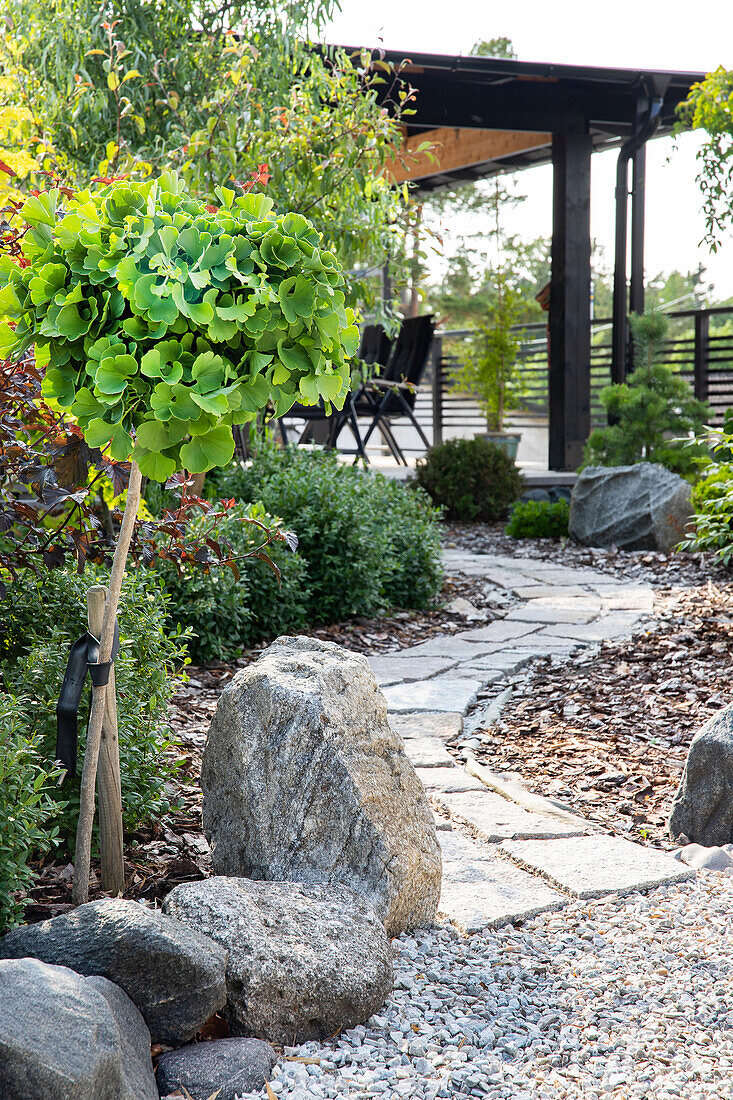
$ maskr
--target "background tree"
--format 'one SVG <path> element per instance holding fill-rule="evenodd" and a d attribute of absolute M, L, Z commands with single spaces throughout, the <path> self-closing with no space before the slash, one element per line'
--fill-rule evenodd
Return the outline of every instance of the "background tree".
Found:
<path fill-rule="evenodd" d="M 680 109 L 680 129 L 692 128 L 705 130 L 707 135 L 698 153 L 699 167 L 698 180 L 703 196 L 703 208 L 706 220 L 706 240 L 713 252 L 717 251 L 721 234 L 733 224 L 733 72 L 720 66 L 701 82 L 693 86 L 687 99 Z"/>
<path fill-rule="evenodd" d="M 260 165 L 277 208 L 307 215 L 347 270 L 369 266 L 398 251 L 401 212 L 408 191 L 391 186 L 381 170 L 401 143 L 399 119 L 411 92 L 387 66 L 372 68 L 370 56 L 312 47 L 307 35 L 319 32 L 333 11 L 333 0 L 299 0 L 282 9 L 262 0 L 236 0 L 223 6 L 211 0 L 163 0 L 154 6 L 143 0 L 117 0 L 101 6 L 93 0 L 9 0 L 15 47 L 5 44 L 2 63 L 13 90 L 11 105 L 28 113 L 31 142 L 53 141 L 56 170 L 73 185 L 83 185 L 92 177 L 177 170 L 194 194 L 210 198 L 218 185 L 246 182 Z M 370 294 L 366 285 L 352 287 L 352 297 Z M 378 99 L 378 91 L 385 95 L 392 113 Z"/>

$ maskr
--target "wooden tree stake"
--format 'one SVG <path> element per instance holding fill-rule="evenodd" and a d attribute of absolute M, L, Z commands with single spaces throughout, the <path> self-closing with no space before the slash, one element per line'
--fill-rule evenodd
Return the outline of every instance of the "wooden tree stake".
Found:
<path fill-rule="evenodd" d="M 101 884 L 103 890 L 115 896 L 121 895 L 124 889 L 123 833 L 115 675 L 114 664 L 110 671 L 106 692 L 105 707 L 98 762 L 97 791 L 100 824 Z M 90 633 L 98 640 L 101 636 L 107 591 L 106 587 L 99 585 L 89 589 L 87 593 L 88 623 Z"/>
<path fill-rule="evenodd" d="M 77 906 L 88 901 L 92 834 L 94 817 L 96 777 L 103 723 L 105 714 L 107 692 L 105 688 L 93 688 L 92 699 L 80 791 L 80 807 L 76 840 L 72 900 Z M 137 464 L 132 462 L 125 509 L 112 565 L 100 639 L 99 663 L 104 663 L 110 660 L 114 635 L 114 626 L 129 548 L 139 507 L 141 490 L 141 475 Z"/>

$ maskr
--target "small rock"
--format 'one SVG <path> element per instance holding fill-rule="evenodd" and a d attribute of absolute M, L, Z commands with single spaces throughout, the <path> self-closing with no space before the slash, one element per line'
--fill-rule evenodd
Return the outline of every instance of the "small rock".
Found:
<path fill-rule="evenodd" d="M 30 958 L 0 961 L 0 1098 L 10 1100 L 159 1100 L 150 1055 L 150 1035 L 140 1014 L 128 997 L 117 987 L 100 977 L 83 978 L 66 967 L 55 966 Z"/>
<path fill-rule="evenodd" d="M 269 1043 L 250 1038 L 226 1038 L 221 1040 L 190 1045 L 163 1054 L 159 1059 L 156 1071 L 156 1080 L 161 1098 L 185 1087 L 192 1100 L 207 1100 L 216 1093 L 216 1100 L 236 1100 L 241 1094 L 260 1091 L 269 1078 L 278 1057 Z"/>
<path fill-rule="evenodd" d="M 0 958 L 36 958 L 48 963 L 70 967 L 79 974 L 103 976 L 121 987 L 141 1012 L 155 1042 L 180 1043 L 191 1039 L 206 1020 L 226 1004 L 225 968 L 227 955 L 220 945 L 193 929 L 141 904 L 121 899 L 105 899 L 81 905 L 70 912 L 39 923 L 20 928 L 0 939 Z"/>
<path fill-rule="evenodd" d="M 281 1045 L 323 1037 L 364 1022 L 383 1005 L 393 986 L 391 947 L 377 913 L 367 899 L 344 886 L 306 885 L 298 883 L 253 881 L 237 878 L 216 877 L 206 880 L 179 884 L 164 900 L 165 911 L 228 948 L 227 982 L 228 1000 L 227 1013 L 233 1034 L 253 1035 Z"/>
<path fill-rule="evenodd" d="M 714 846 L 706 847 L 699 844 L 692 843 L 680 848 L 674 853 L 682 862 L 695 869 L 703 869 L 723 871 L 733 867 L 733 859 L 721 846 Z"/>
<path fill-rule="evenodd" d="M 486 618 L 486 613 L 480 610 L 468 600 L 462 597 L 456 597 L 445 605 L 444 609 L 447 613 L 458 615 L 468 620 L 482 620 Z"/>

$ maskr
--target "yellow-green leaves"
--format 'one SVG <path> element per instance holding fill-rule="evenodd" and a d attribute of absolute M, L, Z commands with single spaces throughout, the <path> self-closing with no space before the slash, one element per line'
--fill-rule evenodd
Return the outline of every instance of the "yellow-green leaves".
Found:
<path fill-rule="evenodd" d="M 279 415 L 297 401 L 342 403 L 349 388 L 348 356 L 354 351 L 354 320 L 344 304 L 343 279 L 333 256 L 321 249 L 318 234 L 302 215 L 274 215 L 271 200 L 261 195 L 239 196 L 222 187 L 218 209 L 188 197 L 178 176 L 167 174 L 144 182 L 119 181 L 68 199 L 55 192 L 29 198 L 24 211 L 32 227 L 26 267 L 1 268 L 0 310 L 16 327 L 0 327 L 0 343 L 12 354 L 35 341 L 39 361 L 49 364 L 42 392 L 76 418 L 90 446 L 105 448 L 118 460 L 134 456 L 145 476 L 161 481 L 182 467 L 196 473 L 229 462 L 233 454 L 232 425 L 246 423 L 268 406 Z"/>

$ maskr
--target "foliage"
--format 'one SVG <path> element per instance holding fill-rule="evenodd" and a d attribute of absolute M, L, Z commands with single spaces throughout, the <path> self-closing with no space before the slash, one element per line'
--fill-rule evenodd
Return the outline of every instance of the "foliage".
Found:
<path fill-rule="evenodd" d="M 89 447 L 109 447 L 114 460 L 136 460 L 144 476 L 163 482 L 182 467 L 194 473 L 229 463 L 234 450 L 231 425 L 248 422 L 270 401 L 280 416 L 298 399 L 314 405 L 321 398 L 341 404 L 350 384 L 346 357 L 356 349 L 357 331 L 344 307 L 343 282 L 335 256 L 320 249 L 317 232 L 299 215 L 274 216 L 269 198 L 219 189 L 220 209 L 186 197 L 181 179 L 167 174 L 144 183 L 117 183 L 67 199 L 58 189 L 27 199 L 20 214 L 30 227 L 21 245 L 28 267 L 18 267 L 8 256 L 0 259 L 0 276 L 7 280 L 0 305 L 14 325 L 0 328 L 0 354 L 17 357 L 35 343 L 37 362 L 46 369 L 42 394 L 77 419 Z"/>
<path fill-rule="evenodd" d="M 168 596 L 168 610 L 171 620 L 189 634 L 188 649 L 193 662 L 231 658 L 239 654 L 243 648 L 261 640 L 302 630 L 307 625 L 310 593 L 306 561 L 280 544 L 271 553 L 271 560 L 281 573 L 279 578 L 267 563 L 252 557 L 240 564 L 237 577 L 229 569 L 213 566 L 206 571 L 189 564 L 177 569 L 170 564 L 162 564 L 159 571 Z M 217 525 L 217 540 L 226 540 L 235 556 L 249 553 L 257 541 L 251 526 L 241 521 L 254 517 L 268 526 L 272 521 L 261 506 L 239 504 Z M 196 535 L 205 521 L 204 517 L 191 524 L 192 533 Z"/>
<path fill-rule="evenodd" d="M 703 477 L 693 486 L 692 501 L 694 509 L 694 534 L 679 545 L 681 549 L 714 552 L 716 559 L 724 565 L 729 565 L 733 559 L 733 410 L 728 409 L 721 429 L 710 429 L 697 440 L 705 446 L 708 453 L 707 461 L 701 464 Z"/>
<path fill-rule="evenodd" d="M 418 485 L 426 491 L 436 505 L 443 507 L 448 519 L 463 522 L 493 522 L 506 516 L 510 505 L 522 492 L 522 477 L 513 460 L 508 457 L 505 451 L 485 439 L 479 437 L 472 439 L 452 439 L 433 447 L 417 462 L 416 477 Z"/>
<path fill-rule="evenodd" d="M 32 856 L 48 852 L 57 844 L 59 829 L 52 821 L 60 806 L 58 784 L 62 773 L 59 767 L 51 765 L 42 756 L 41 739 L 37 733 L 28 732 L 32 722 L 33 704 L 30 698 L 0 693 L 0 840 L 0 935 L 22 921 L 25 891 L 32 881 L 33 875 L 29 862 Z"/>
<path fill-rule="evenodd" d="M 557 501 L 519 501 L 513 506 L 505 532 L 512 538 L 541 538 L 560 539 L 568 536 L 569 502 L 563 498 Z"/>
<path fill-rule="evenodd" d="M 692 86 L 688 98 L 680 107 L 680 128 L 704 129 L 707 135 L 698 152 L 699 169 L 698 182 L 703 194 L 703 205 L 706 221 L 706 240 L 713 252 L 717 251 L 722 235 L 733 223 L 733 208 L 731 204 L 731 195 L 733 187 L 733 72 L 721 66 L 708 74 L 703 81 Z"/>
<path fill-rule="evenodd" d="M 298 554 L 306 561 L 308 590 L 303 596 L 309 622 L 337 622 L 350 615 L 369 614 L 391 607 L 426 607 L 435 599 L 442 582 L 439 527 L 436 513 L 422 493 L 416 493 L 382 476 L 339 463 L 333 453 L 311 453 L 264 444 L 251 465 L 220 476 L 216 490 L 245 501 L 267 501 L 267 508 L 298 528 Z"/>
<path fill-rule="evenodd" d="M 486 420 L 489 430 L 502 431 L 505 411 L 521 406 L 521 398 L 517 377 L 517 360 L 522 334 L 515 327 L 522 310 L 522 297 L 509 283 L 505 272 L 499 271 L 495 278 L 497 297 L 489 306 L 487 316 L 474 336 L 464 361 L 448 374 L 454 389 L 473 394 Z"/>
<path fill-rule="evenodd" d="M 690 475 L 703 448 L 690 445 L 692 436 L 700 433 L 707 413 L 707 406 L 695 399 L 688 384 L 668 367 L 657 361 L 665 339 L 667 322 L 663 314 L 653 310 L 641 315 L 632 316 L 631 324 L 635 361 L 635 368 L 624 383 L 607 386 L 601 391 L 600 398 L 609 418 L 609 426 L 592 432 L 584 453 L 584 463 L 610 466 L 627 465 L 642 461 L 658 463 L 682 475 Z"/>
<path fill-rule="evenodd" d="M 121 649 L 115 662 L 118 715 L 123 817 L 126 828 L 167 812 L 166 783 L 177 767 L 168 751 L 174 747 L 167 734 L 167 705 L 173 690 L 169 673 L 184 662 L 186 634 L 171 632 L 167 619 L 167 598 L 149 574 L 131 570 L 126 579 L 118 611 Z M 29 573 L 22 576 L 22 585 L 0 601 L 0 680 L 9 694 L 32 701 L 27 710 L 26 734 L 37 742 L 44 759 L 43 769 L 52 774 L 56 740 L 56 705 L 71 644 L 87 630 L 85 592 L 89 584 L 106 583 L 106 572 L 91 566 L 84 578 L 62 569 L 39 576 Z M 61 841 L 72 851 L 79 801 L 79 776 L 54 794 Z M 85 741 L 84 700 L 79 720 L 79 760 L 82 756 Z"/>
<path fill-rule="evenodd" d="M 279 208 L 308 216 L 345 265 L 353 269 L 394 251 L 393 239 L 399 236 L 398 211 L 407 198 L 406 190 L 392 187 L 382 170 L 401 144 L 400 116 L 411 100 L 411 89 L 383 62 L 365 52 L 350 56 L 341 50 L 311 46 L 308 35 L 320 32 L 335 6 L 331 0 L 275 5 L 259 0 L 236 0 L 223 6 L 211 0 L 163 0 L 155 5 L 136 0 L 113 6 L 86 0 L 8 0 L 21 56 L 6 66 L 16 85 L 16 100 L 32 110 L 35 134 L 48 133 L 52 138 L 64 176 L 76 185 L 83 185 L 94 175 L 179 171 L 194 194 L 210 200 L 217 187 L 248 179 L 260 164 L 267 168 L 269 191 Z"/>

